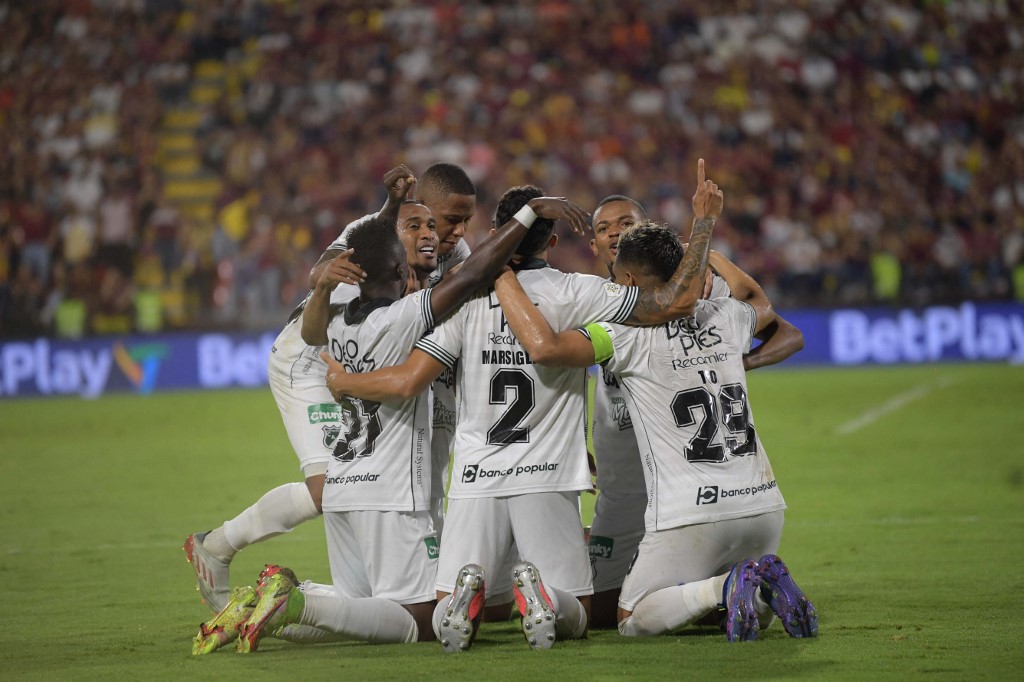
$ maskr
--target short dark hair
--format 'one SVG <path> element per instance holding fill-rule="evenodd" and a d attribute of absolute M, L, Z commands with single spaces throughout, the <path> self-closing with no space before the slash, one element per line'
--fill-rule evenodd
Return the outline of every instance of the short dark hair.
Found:
<path fill-rule="evenodd" d="M 385 283 L 392 279 L 395 265 L 406 262 L 407 257 L 403 246 L 397 233 L 396 221 L 380 215 L 376 215 L 355 226 L 348 238 L 347 246 L 355 251 L 350 259 L 366 272 L 366 283 L 371 284 Z"/>
<path fill-rule="evenodd" d="M 476 187 L 462 168 L 454 164 L 442 162 L 438 162 L 427 168 L 418 180 L 420 192 L 434 193 L 444 196 L 452 194 L 476 196 Z"/>
<path fill-rule="evenodd" d="M 624 201 L 633 204 L 639 211 L 642 219 L 647 220 L 647 215 L 643 206 L 636 200 L 627 196 L 619 194 L 613 194 L 606 197 L 599 201 L 595 207 L 594 212 L 606 204 L 614 202 Z"/>
<path fill-rule="evenodd" d="M 630 229 L 621 236 L 618 243 L 617 263 L 626 266 L 632 266 L 644 273 L 659 277 L 661 281 L 668 281 L 676 270 L 685 252 L 677 235 L 666 227 L 649 221 L 645 221 Z"/>
<path fill-rule="evenodd" d="M 531 185 L 524 185 L 510 188 L 503 194 L 499 200 L 495 214 L 495 227 L 499 229 L 514 217 L 515 213 L 532 199 L 545 195 L 541 188 Z M 531 256 L 544 250 L 547 246 L 554 229 L 554 221 L 549 219 L 537 218 L 520 243 L 516 250 L 516 254 L 524 256 Z"/>

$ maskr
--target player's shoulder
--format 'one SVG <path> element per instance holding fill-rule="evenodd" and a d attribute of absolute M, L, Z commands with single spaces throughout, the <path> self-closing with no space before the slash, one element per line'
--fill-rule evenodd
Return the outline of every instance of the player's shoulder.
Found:
<path fill-rule="evenodd" d="M 696 307 L 698 320 L 715 316 L 745 314 L 749 314 L 753 312 L 753 308 L 748 304 L 731 297 L 730 295 L 699 300 Z"/>

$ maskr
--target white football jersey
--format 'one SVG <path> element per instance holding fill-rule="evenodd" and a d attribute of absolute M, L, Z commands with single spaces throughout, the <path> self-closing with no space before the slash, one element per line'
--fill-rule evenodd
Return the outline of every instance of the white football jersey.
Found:
<path fill-rule="evenodd" d="M 488 291 L 469 301 L 416 346 L 451 368 L 458 360 L 458 418 L 454 448 L 454 468 L 449 494 L 450 499 L 500 496 L 536 492 L 590 489 L 584 426 L 586 371 L 535 366 L 509 329 L 494 291 Z M 537 260 L 532 268 L 521 270 L 517 276 L 530 297 L 558 331 L 598 320 L 625 321 L 636 305 L 639 289 L 613 284 L 595 276 L 562 273 Z"/>
<path fill-rule="evenodd" d="M 757 316 L 749 305 L 726 297 L 697 302 L 696 316 L 651 328 L 635 328 L 604 324 L 613 341 L 613 354 L 604 367 L 618 377 L 630 413 L 641 456 L 648 497 L 645 526 L 650 531 L 748 516 L 786 508 L 769 462 L 758 437 L 748 399 L 742 356 L 750 348 Z"/>
<path fill-rule="evenodd" d="M 432 486 L 439 515 L 443 506 L 444 488 L 447 482 L 447 474 L 455 427 L 456 400 L 455 393 L 455 368 L 449 368 L 432 383 L 432 418 L 433 432 L 431 444 L 434 482 Z M 436 268 L 428 275 L 427 286 L 432 287 L 439 283 L 444 275 L 469 257 L 471 250 L 465 240 L 460 240 L 448 255 L 439 256 Z M 377 215 L 373 213 L 347 224 L 341 235 L 327 248 L 332 249 L 347 249 L 348 238 L 357 225 Z"/>
<path fill-rule="evenodd" d="M 431 397 L 428 390 L 413 399 L 380 403 L 347 397 L 341 401 L 342 423 L 326 478 L 323 499 L 323 511 L 381 510 L 386 511 L 429 511 L 431 507 Z M 334 317 L 328 327 L 328 351 L 350 372 L 362 373 L 403 363 L 415 343 L 434 323 L 430 302 L 431 290 L 427 289 L 395 301 L 380 299 L 365 303 L 354 316 L 348 310 Z"/>
<path fill-rule="evenodd" d="M 647 492 L 639 450 L 629 411 L 618 381 L 614 374 L 605 367 L 599 366 L 594 401 L 593 426 L 593 446 L 597 470 L 596 488 L 601 491 L 608 491 L 626 494 L 641 494 Z M 710 298 L 731 296 L 731 291 L 723 278 L 713 273 Z"/>

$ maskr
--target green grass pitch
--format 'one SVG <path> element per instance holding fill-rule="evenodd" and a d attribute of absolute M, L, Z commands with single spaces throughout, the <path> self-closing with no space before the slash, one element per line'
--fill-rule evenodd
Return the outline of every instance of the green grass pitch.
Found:
<path fill-rule="evenodd" d="M 1004 365 L 935 365 L 909 368 L 759 371 L 749 377 L 755 420 L 789 506 L 781 553 L 819 609 L 820 638 L 791 641 L 777 624 L 755 642 L 730 645 L 715 630 L 695 629 L 652 639 L 628 640 L 613 632 L 595 632 L 585 641 L 560 643 L 548 653 L 529 650 L 514 624 L 486 624 L 475 647 L 465 655 L 445 656 L 437 644 L 374 646 L 359 644 L 299 646 L 269 639 L 255 655 L 239 656 L 232 649 L 192 658 L 189 640 L 208 611 L 200 604 L 180 545 L 189 532 L 214 527 L 281 482 L 300 479 L 269 390 L 108 397 L 94 401 L 63 399 L 0 402 L 0 577 L 3 597 L 0 624 L 0 679 L 521 679 L 525 676 L 559 679 L 927 679 L 1020 679 L 1024 662 L 1020 634 L 1024 579 L 1024 368 Z M 241 553 L 233 566 L 234 583 L 252 582 L 265 561 L 290 565 L 303 578 L 328 581 L 322 523 L 316 522 Z"/>

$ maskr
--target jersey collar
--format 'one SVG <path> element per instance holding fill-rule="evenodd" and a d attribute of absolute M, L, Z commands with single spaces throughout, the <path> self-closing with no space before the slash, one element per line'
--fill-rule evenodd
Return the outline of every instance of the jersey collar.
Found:
<path fill-rule="evenodd" d="M 345 308 L 344 315 L 344 320 L 345 324 L 350 325 L 358 324 L 365 320 L 374 310 L 389 306 L 397 300 L 386 297 L 381 297 L 363 301 L 359 296 L 349 302 Z"/>
<path fill-rule="evenodd" d="M 512 269 L 515 271 L 542 269 L 550 266 L 545 260 L 538 258 L 526 258 L 521 263 L 512 265 Z"/>

